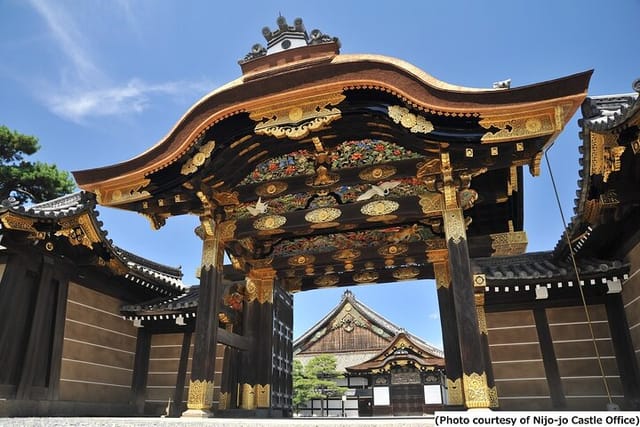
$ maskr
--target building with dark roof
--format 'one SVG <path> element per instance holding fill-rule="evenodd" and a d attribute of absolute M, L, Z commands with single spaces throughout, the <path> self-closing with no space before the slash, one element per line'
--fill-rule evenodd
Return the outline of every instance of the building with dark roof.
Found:
<path fill-rule="evenodd" d="M 329 399 L 323 404 L 320 399 L 311 400 L 299 413 L 304 416 L 341 416 L 344 410 L 344 416 L 398 415 L 421 415 L 442 408 L 446 394 L 444 376 L 444 353 L 439 349 L 397 326 L 355 298 L 351 291 L 345 291 L 340 302 L 334 308 L 293 343 L 293 357 L 304 365 L 319 355 L 330 354 L 336 358 L 336 369 L 346 377 L 336 380 L 339 385 L 347 388 L 347 399 L 343 402 L 340 395 Z"/>

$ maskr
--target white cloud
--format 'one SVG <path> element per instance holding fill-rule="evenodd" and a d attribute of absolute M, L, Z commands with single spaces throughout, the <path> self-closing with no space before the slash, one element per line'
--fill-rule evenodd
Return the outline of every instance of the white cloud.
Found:
<path fill-rule="evenodd" d="M 195 82 L 187 81 L 178 81 L 158 83 L 154 84 L 145 82 L 138 79 L 134 79 L 123 85 L 106 87 L 89 90 L 79 90 L 51 92 L 44 94 L 45 102 L 54 113 L 66 119 L 76 122 L 81 122 L 88 118 L 94 117 L 117 116 L 142 112 L 158 97 L 169 97 L 173 99 L 184 97 L 190 97 L 199 96 L 211 90 L 215 87 L 212 83 L 204 80 Z"/>
<path fill-rule="evenodd" d="M 433 312 L 428 315 L 428 318 L 432 320 L 436 320 L 440 319 L 440 317 L 439 312 Z"/>
<path fill-rule="evenodd" d="M 93 117 L 120 116 L 142 112 L 162 97 L 174 100 L 185 98 L 190 99 L 199 97 L 216 87 L 212 82 L 203 80 L 199 81 L 174 81 L 155 83 L 146 82 L 141 79 L 133 78 L 126 82 L 113 82 L 102 70 L 91 53 L 89 38 L 81 31 L 73 16 L 62 8 L 44 0 L 30 0 L 32 6 L 44 21 L 56 46 L 63 54 L 62 60 L 66 60 L 59 71 L 60 79 L 54 82 L 50 80 L 40 83 L 36 95 L 53 113 L 65 119 L 80 123 Z M 130 3 L 125 0 L 116 2 L 129 25 L 135 27 L 135 17 Z"/>

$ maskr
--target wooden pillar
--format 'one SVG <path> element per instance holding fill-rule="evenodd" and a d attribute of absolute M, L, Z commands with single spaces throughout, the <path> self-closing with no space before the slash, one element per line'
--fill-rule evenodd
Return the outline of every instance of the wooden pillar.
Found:
<path fill-rule="evenodd" d="M 606 297 L 606 308 L 609 328 L 618 366 L 620 380 L 623 388 L 625 400 L 625 410 L 636 410 L 640 409 L 640 376 L 633 346 L 625 313 L 624 305 L 620 293 L 608 294 Z"/>
<path fill-rule="evenodd" d="M 243 366 L 241 370 L 241 408 L 249 410 L 256 409 L 271 409 L 271 387 L 273 372 L 272 356 L 273 352 L 273 295 L 276 273 L 271 267 L 254 267 L 247 273 L 245 292 L 245 333 L 251 340 L 250 348 L 243 357 Z"/>
<path fill-rule="evenodd" d="M 219 289 L 222 284 L 223 258 L 223 243 L 221 239 L 221 228 L 211 217 L 203 217 L 197 234 L 203 239 L 202 263 L 200 270 L 200 284 L 197 314 L 194 337 L 194 350 L 192 360 L 187 409 L 182 416 L 206 418 L 213 415 L 211 408 L 213 400 L 215 366 L 217 342 L 218 322 L 217 312 L 219 295 Z"/>
<path fill-rule="evenodd" d="M 49 373 L 49 391 L 48 400 L 58 400 L 59 395 L 62 355 L 64 340 L 64 331 L 66 320 L 66 313 L 68 292 L 69 276 L 69 270 L 61 267 L 56 269 L 55 273 L 58 283 L 54 320 L 54 331 L 51 352 L 51 365 Z"/>
<path fill-rule="evenodd" d="M 190 350 L 192 334 L 191 332 L 185 332 L 183 336 L 183 340 L 181 348 L 180 359 L 178 368 L 177 379 L 173 399 L 174 404 L 172 408 L 170 416 L 174 417 L 180 415 L 182 411 L 182 406 L 184 390 L 186 379 L 186 375 L 188 363 L 188 359 Z"/>
<path fill-rule="evenodd" d="M 144 414 L 146 388 L 148 375 L 151 343 L 151 334 L 145 328 L 138 328 L 132 380 L 132 399 L 135 406 L 137 414 Z"/>
<path fill-rule="evenodd" d="M 427 253 L 427 258 L 433 265 L 436 284 L 445 358 L 446 383 L 447 391 L 447 407 L 459 407 L 464 405 L 464 399 L 462 389 L 462 369 L 458 333 L 456 325 L 456 318 L 451 285 L 451 278 L 449 268 L 448 254 L 446 250 L 432 250 Z"/>
<path fill-rule="evenodd" d="M 453 180 L 449 153 L 441 153 L 441 159 L 444 184 L 443 188 L 444 198 L 443 220 L 446 243 L 449 255 L 449 264 L 451 275 L 451 282 L 460 348 L 463 375 L 462 380 L 465 407 L 470 408 L 490 408 L 489 390 L 487 384 L 487 378 L 483 357 L 478 357 L 483 351 L 480 337 L 478 320 L 475 305 L 473 279 L 471 270 L 464 215 L 458 201 L 456 185 Z"/>
<path fill-rule="evenodd" d="M 476 312 L 478 320 L 481 344 L 483 350 L 482 354 L 487 380 L 487 385 L 489 393 L 490 405 L 491 408 L 499 408 L 498 395 L 493 372 L 489 344 L 485 308 L 484 310 L 486 278 L 484 274 L 477 274 L 473 276 L 475 292 L 475 296 Z"/>
<path fill-rule="evenodd" d="M 544 308 L 534 308 L 533 313 L 541 351 L 543 359 L 543 363 L 553 409 L 560 410 L 566 408 L 566 403 L 560 375 L 547 316 Z"/>
<path fill-rule="evenodd" d="M 24 357 L 23 367 L 17 389 L 16 399 L 28 399 L 36 397 L 42 398 L 44 396 L 33 396 L 32 389 L 36 386 L 44 387 L 49 386 L 46 382 L 50 366 L 50 356 L 53 331 L 52 327 L 53 313 L 58 295 L 57 282 L 53 280 L 54 260 L 51 256 L 43 256 L 42 261 L 34 311 L 30 330 L 28 332 L 28 340 Z"/>

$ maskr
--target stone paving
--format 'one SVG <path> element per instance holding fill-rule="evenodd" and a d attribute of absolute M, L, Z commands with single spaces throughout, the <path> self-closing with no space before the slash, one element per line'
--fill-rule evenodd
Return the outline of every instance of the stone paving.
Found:
<path fill-rule="evenodd" d="M 213 418 L 205 419 L 183 418 L 112 418 L 66 417 L 51 417 L 47 418 L 0 418 L 0 427 L 65 427 L 69 426 L 76 427 L 149 427 L 153 426 L 166 427 L 174 426 L 179 427 L 227 426 L 234 427 L 265 427 L 288 426 L 315 427 L 352 426 L 363 427 L 382 427 L 415 426 L 428 427 L 434 425 L 433 417 L 389 418 L 303 418 L 281 419 L 231 419 Z"/>

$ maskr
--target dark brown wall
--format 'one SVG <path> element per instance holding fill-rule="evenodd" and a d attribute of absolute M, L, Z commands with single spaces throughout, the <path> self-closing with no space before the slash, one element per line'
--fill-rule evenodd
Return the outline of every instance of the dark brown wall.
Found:
<path fill-rule="evenodd" d="M 96 402 L 125 403 L 130 401 L 134 358 L 136 345 L 136 329 L 130 321 L 125 321 L 120 314 L 121 301 L 73 283 L 69 283 L 60 380 L 60 400 L 91 401 Z"/>
<path fill-rule="evenodd" d="M 585 311 L 583 306 L 555 308 L 550 308 L 546 310 L 548 320 L 558 367 L 566 402 L 566 408 L 570 410 L 605 410 L 608 399 L 601 372 L 599 363 L 602 363 L 610 392 L 615 401 L 622 403 L 623 393 L 618 371 L 613 345 L 610 336 L 606 310 L 603 305 L 589 305 L 588 310 L 600 357 L 599 362 L 589 328 Z"/>
<path fill-rule="evenodd" d="M 629 279 L 624 284 L 622 295 L 624 305 L 630 333 L 635 353 L 637 363 L 640 364 L 640 243 L 630 251 L 627 257 L 630 264 L 630 270 Z"/>
<path fill-rule="evenodd" d="M 532 309 L 507 312 L 491 313 L 486 314 L 489 344 L 498 396 L 501 409 L 508 410 L 542 410 L 551 409 L 552 405 L 535 322 Z"/>

